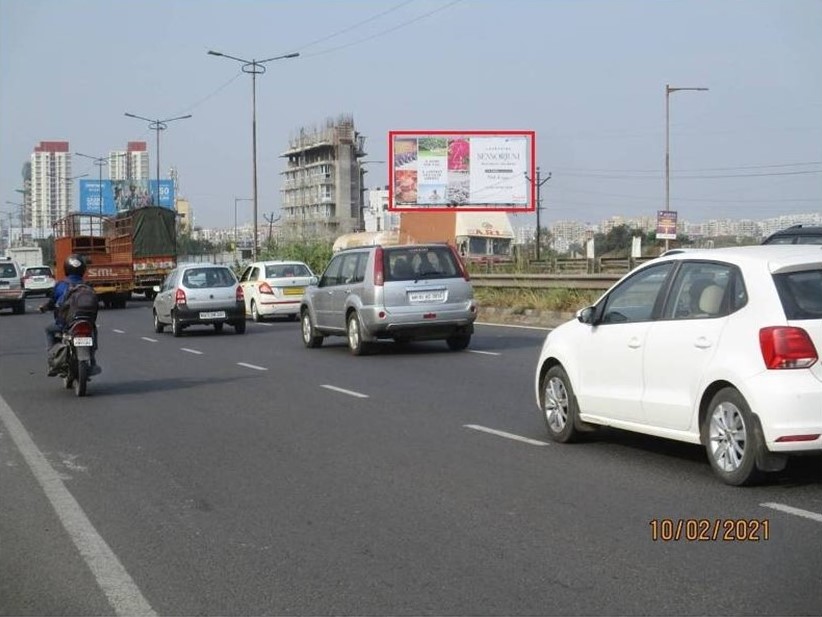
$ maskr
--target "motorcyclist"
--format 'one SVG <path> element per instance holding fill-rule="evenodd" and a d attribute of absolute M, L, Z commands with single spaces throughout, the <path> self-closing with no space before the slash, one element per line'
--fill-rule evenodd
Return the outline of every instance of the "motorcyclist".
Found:
<path fill-rule="evenodd" d="M 54 317 L 54 322 L 49 324 L 45 329 L 47 340 L 47 350 L 57 343 L 58 337 L 68 325 L 63 322 L 60 312 L 60 307 L 67 293 L 72 286 L 82 283 L 86 268 L 85 258 L 78 254 L 71 254 L 64 261 L 64 270 L 66 277 L 55 285 L 53 292 L 47 302 L 37 308 L 42 313 L 52 309 Z M 96 362 L 92 358 L 92 374 L 100 373 L 99 367 L 96 366 Z M 49 376 L 53 376 L 58 374 L 55 368 L 49 368 Z M 94 349 L 96 349 L 96 325 L 95 328 L 95 340 Z"/>

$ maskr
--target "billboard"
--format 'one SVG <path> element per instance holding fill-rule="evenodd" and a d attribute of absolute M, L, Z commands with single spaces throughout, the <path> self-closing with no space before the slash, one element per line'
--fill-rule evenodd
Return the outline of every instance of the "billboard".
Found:
<path fill-rule="evenodd" d="M 157 200 L 157 180 L 116 180 L 80 180 L 80 195 L 79 212 L 86 214 L 100 214 L 112 216 L 118 212 L 149 205 Z M 172 180 L 159 180 L 159 205 L 168 208 L 174 208 L 174 184 Z"/>
<path fill-rule="evenodd" d="M 502 211 L 525 212 L 535 210 L 535 133 L 531 131 L 390 131 L 389 136 L 389 198 L 388 209 L 392 211 L 448 211 L 454 208 L 464 211 Z"/>
<path fill-rule="evenodd" d="M 657 227 L 656 238 L 664 240 L 674 240 L 677 236 L 677 211 L 661 210 L 657 212 Z"/>

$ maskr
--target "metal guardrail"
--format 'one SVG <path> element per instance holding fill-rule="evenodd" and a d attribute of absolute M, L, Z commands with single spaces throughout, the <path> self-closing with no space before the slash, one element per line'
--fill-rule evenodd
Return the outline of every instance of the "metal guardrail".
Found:
<path fill-rule="evenodd" d="M 589 275 L 583 274 L 572 275 L 564 274 L 471 274 L 471 281 L 474 287 L 513 288 L 551 289 L 556 288 L 569 289 L 606 290 L 621 278 L 622 274 L 593 274 Z"/>

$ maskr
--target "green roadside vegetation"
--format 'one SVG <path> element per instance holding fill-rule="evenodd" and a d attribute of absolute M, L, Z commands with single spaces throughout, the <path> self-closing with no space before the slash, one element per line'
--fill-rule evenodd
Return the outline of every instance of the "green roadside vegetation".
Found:
<path fill-rule="evenodd" d="M 512 309 L 514 314 L 522 314 L 527 310 L 573 312 L 591 305 L 598 299 L 602 292 L 595 290 L 561 289 L 533 289 L 529 288 L 511 289 L 504 289 L 485 287 L 474 287 L 474 296 L 480 307 L 490 307 L 508 309 Z"/>

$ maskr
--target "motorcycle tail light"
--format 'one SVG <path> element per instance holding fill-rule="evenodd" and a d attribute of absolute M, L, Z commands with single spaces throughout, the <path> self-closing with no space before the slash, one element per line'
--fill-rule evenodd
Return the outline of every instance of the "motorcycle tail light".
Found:
<path fill-rule="evenodd" d="M 73 336 L 82 337 L 93 336 L 93 326 L 91 322 L 85 321 L 80 321 L 71 326 L 71 333 Z"/>

